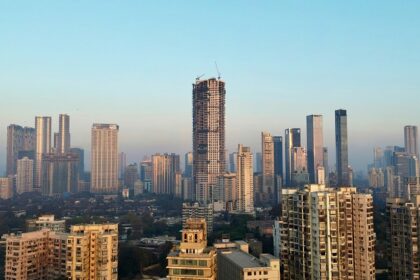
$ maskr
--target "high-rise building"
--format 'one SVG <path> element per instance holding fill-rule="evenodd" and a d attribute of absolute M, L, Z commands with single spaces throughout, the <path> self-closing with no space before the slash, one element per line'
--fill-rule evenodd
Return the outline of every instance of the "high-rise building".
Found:
<path fill-rule="evenodd" d="M 187 177 L 192 178 L 193 172 L 193 153 L 191 152 L 189 152 L 185 154 L 185 162 L 184 177 Z"/>
<path fill-rule="evenodd" d="M 301 130 L 298 128 L 289 128 L 285 130 L 285 166 L 285 184 L 286 186 L 290 186 L 292 182 L 292 171 L 291 167 L 292 155 L 292 149 L 295 147 L 300 147 L 301 145 Z"/>
<path fill-rule="evenodd" d="M 152 156 L 152 192 L 159 194 L 175 194 L 176 179 L 176 175 L 180 170 L 180 159 L 179 155 L 173 154 L 156 154 Z"/>
<path fill-rule="evenodd" d="M 118 280 L 118 224 L 93 224 L 89 225 L 73 225 L 67 240 L 67 257 L 66 261 L 67 273 L 67 279 L 75 280 L 80 279 L 97 279 Z"/>
<path fill-rule="evenodd" d="M 341 109 L 335 111 L 335 128 L 336 156 L 337 186 L 349 186 L 349 178 L 348 165 L 349 167 L 348 158 L 348 147 L 347 124 L 347 114 L 346 110 Z"/>
<path fill-rule="evenodd" d="M 16 163 L 19 158 L 19 153 L 25 152 L 30 153 L 34 153 L 35 149 L 35 142 L 36 136 L 34 128 L 26 127 L 20 127 L 22 126 L 12 124 L 7 127 L 7 154 L 6 171 L 6 175 L 15 175 L 17 170 Z"/>
<path fill-rule="evenodd" d="M 319 166 L 323 166 L 323 120 L 323 115 L 309 115 L 306 117 L 307 127 L 307 154 L 308 168 L 309 178 L 311 183 L 316 183 L 318 180 L 316 171 Z"/>
<path fill-rule="evenodd" d="M 127 165 L 126 154 L 124 152 L 120 152 L 119 154 L 118 163 L 119 168 L 118 173 L 118 178 L 123 180 L 125 176 L 125 170 Z"/>
<path fill-rule="evenodd" d="M 261 132 L 262 156 L 262 188 L 259 197 L 260 197 L 259 202 L 263 204 L 269 203 L 270 205 L 275 203 L 275 181 L 274 158 L 274 147 L 273 138 L 270 133 L 266 132 Z"/>
<path fill-rule="evenodd" d="M 256 152 L 255 154 L 255 158 L 254 167 L 255 165 L 254 171 L 257 173 L 261 173 L 262 171 L 262 153 L 260 152 Z"/>
<path fill-rule="evenodd" d="M 91 155 L 91 191 L 95 193 L 117 193 L 118 189 L 118 136 L 119 126 L 115 124 L 95 124 L 92 126 Z"/>
<path fill-rule="evenodd" d="M 382 148 L 381 147 L 377 147 L 375 148 L 374 149 L 374 156 L 373 167 L 376 168 L 383 168 L 385 167 L 384 162 L 384 152 Z"/>
<path fill-rule="evenodd" d="M 35 161 L 34 187 L 34 191 L 41 191 L 42 179 L 42 159 L 44 154 L 51 152 L 51 117 L 35 117 L 36 142 Z"/>
<path fill-rule="evenodd" d="M 211 199 L 211 195 L 212 189 L 216 186 L 218 179 L 225 171 L 225 163 L 226 159 L 225 152 L 225 82 L 219 79 L 212 78 L 207 80 L 197 80 L 193 87 L 193 179 L 196 195 L 196 200 L 202 203 L 208 203 Z"/>
<path fill-rule="evenodd" d="M 10 235 L 6 237 L 6 250 L 5 273 L 5 280 L 20 280 L 24 279 L 37 280 L 46 280 L 61 279 L 66 276 L 66 257 L 67 235 L 63 233 L 57 233 L 44 228 L 38 231 L 26 233 L 19 235 Z"/>
<path fill-rule="evenodd" d="M 225 174 L 219 177 L 219 188 L 218 186 L 219 193 L 213 194 L 213 196 L 218 195 L 218 199 L 224 202 L 226 211 L 237 211 L 238 201 L 237 178 L 235 173 L 226 172 Z"/>
<path fill-rule="evenodd" d="M 26 157 L 22 158 L 24 159 L 19 159 L 17 162 L 17 166 L 16 187 L 16 191 L 19 195 L 20 194 L 27 192 L 31 192 L 33 191 L 34 183 L 34 161 Z"/>
<path fill-rule="evenodd" d="M 249 147 L 244 147 L 242 144 L 238 145 L 237 162 L 237 170 L 236 177 L 238 198 L 236 207 L 239 212 L 248 213 L 254 213 L 254 199 L 253 176 L 253 156 Z"/>
<path fill-rule="evenodd" d="M 78 156 L 79 160 L 78 167 L 79 165 L 79 180 L 84 180 L 85 178 L 84 158 L 84 149 L 80 148 L 71 148 L 70 151 L 71 154 L 74 154 Z"/>
<path fill-rule="evenodd" d="M 419 175 L 419 165 L 417 156 L 409 154 L 405 152 L 394 152 L 393 155 L 393 164 L 396 177 L 400 175 L 401 179 L 411 177 L 418 177 Z"/>
<path fill-rule="evenodd" d="M 280 220 L 280 248 L 282 271 L 281 279 L 375 279 L 375 234 L 373 226 L 373 200 L 370 194 L 357 193 L 356 188 L 328 188 L 323 185 L 307 185 L 303 190 L 291 189 L 283 189 L 282 196 L 282 214 Z"/>
<path fill-rule="evenodd" d="M 301 147 L 293 147 L 291 150 L 291 161 L 290 168 L 292 173 L 291 174 L 291 182 L 290 186 L 297 187 L 304 187 L 302 186 L 309 183 L 309 174 L 307 170 L 307 152 L 305 148 Z"/>
<path fill-rule="evenodd" d="M 47 196 L 60 195 L 67 193 L 74 193 L 78 192 L 79 174 L 79 160 L 78 155 L 69 153 L 65 154 L 61 153 L 57 154 L 53 153 L 44 154 L 42 160 L 42 184 L 41 186 L 42 194 Z"/>
<path fill-rule="evenodd" d="M 390 265 L 389 269 L 391 273 L 390 279 L 419 279 L 420 275 L 419 243 L 420 237 L 420 232 L 417 227 L 420 223 L 420 195 L 415 195 L 410 197 L 410 199 L 394 198 L 387 199 L 387 209 L 386 213 L 387 227 L 387 235 L 389 263 Z"/>
<path fill-rule="evenodd" d="M 70 150 L 70 119 L 69 115 L 64 114 L 60 114 L 59 117 L 59 129 L 57 143 L 56 149 L 56 153 L 68 153 Z"/>
<path fill-rule="evenodd" d="M 234 173 L 236 173 L 237 167 L 237 152 L 234 152 L 229 154 L 229 172 Z"/>
<path fill-rule="evenodd" d="M 134 190 L 134 186 L 136 181 L 139 180 L 139 176 L 138 167 L 136 163 L 134 163 L 128 165 L 125 171 L 125 175 L 124 182 L 125 186 L 131 190 Z"/>
<path fill-rule="evenodd" d="M 419 143 L 418 142 L 418 131 L 417 126 L 405 126 L 404 129 L 404 136 L 405 150 L 408 154 L 413 155 L 419 157 L 418 148 Z"/>
<path fill-rule="evenodd" d="M 11 174 L 10 176 L 6 177 L 0 177 L 0 199 L 9 199 L 13 197 L 13 178 Z"/>
<path fill-rule="evenodd" d="M 281 136 L 273 136 L 274 152 L 274 172 L 275 176 L 279 176 L 283 177 L 283 137 Z"/>
<path fill-rule="evenodd" d="M 328 187 L 329 185 L 329 174 L 330 170 L 329 168 L 328 153 L 328 149 L 329 148 L 325 147 L 323 149 L 323 163 L 325 178 L 325 182 Z"/>
<path fill-rule="evenodd" d="M 207 247 L 207 234 L 206 221 L 203 219 L 187 219 L 183 227 L 181 235 L 181 241 L 180 245 L 175 247 L 167 256 L 168 264 L 167 268 L 168 272 L 167 279 L 172 280 L 212 280 L 216 279 L 216 253 L 215 249 Z"/>

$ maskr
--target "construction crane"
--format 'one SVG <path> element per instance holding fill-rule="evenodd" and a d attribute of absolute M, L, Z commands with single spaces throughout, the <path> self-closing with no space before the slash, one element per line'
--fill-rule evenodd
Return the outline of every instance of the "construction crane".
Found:
<path fill-rule="evenodd" d="M 201 77 L 202 78 L 205 74 L 203 74 L 201 75 L 196 77 L 196 81 L 199 81 Z"/>
<path fill-rule="evenodd" d="M 219 77 L 217 77 L 219 81 L 221 77 L 221 74 L 218 67 L 217 63 L 215 60 L 215 65 L 218 76 Z"/>

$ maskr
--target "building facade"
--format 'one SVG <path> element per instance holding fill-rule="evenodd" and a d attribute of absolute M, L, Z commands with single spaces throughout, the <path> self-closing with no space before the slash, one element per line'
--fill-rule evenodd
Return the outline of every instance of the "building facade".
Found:
<path fill-rule="evenodd" d="M 196 200 L 205 204 L 210 202 L 212 189 L 216 186 L 218 179 L 225 171 L 226 160 L 225 151 L 225 82 L 219 79 L 212 78 L 207 80 L 199 80 L 198 78 L 193 86 L 193 179 Z"/>
<path fill-rule="evenodd" d="M 72 280 L 85 279 L 101 279 L 114 280 L 118 279 L 118 224 L 94 224 L 92 225 L 80 225 L 72 226 L 67 241 L 67 251 L 66 266 L 67 278 Z"/>
<path fill-rule="evenodd" d="M 323 166 L 323 149 L 324 145 L 323 140 L 323 115 L 310 115 L 306 117 L 307 129 L 307 154 L 308 170 L 310 183 L 318 183 L 317 173 L 317 169 L 319 166 Z M 325 177 L 320 179 L 325 180 Z"/>
<path fill-rule="evenodd" d="M 414 156 L 419 157 L 418 148 L 419 143 L 418 142 L 418 131 L 417 126 L 413 126 L 412 125 L 408 126 L 404 126 L 404 134 L 405 152 L 407 153 Z"/>
<path fill-rule="evenodd" d="M 35 152 L 35 144 L 36 138 L 35 129 L 28 127 L 22 127 L 18 125 L 12 124 L 7 127 L 7 152 L 6 171 L 6 175 L 15 175 L 17 171 L 17 161 L 19 158 L 19 153 L 24 152 Z"/>
<path fill-rule="evenodd" d="M 355 188 L 342 188 L 336 189 L 328 188 L 323 185 L 307 185 L 303 190 L 289 189 L 284 189 L 282 195 L 282 213 L 280 221 L 280 257 L 282 268 L 282 279 L 371 279 L 375 279 L 375 235 L 373 225 L 373 202 L 371 194 L 358 194 Z"/>
<path fill-rule="evenodd" d="M 92 127 L 91 152 L 91 191 L 95 193 L 117 193 L 119 184 L 118 181 L 118 136 L 119 126 L 114 124 L 94 124 Z"/>
<path fill-rule="evenodd" d="M 301 130 L 298 128 L 289 128 L 285 130 L 285 139 L 284 137 L 285 145 L 285 178 L 284 182 L 286 186 L 291 186 L 292 180 L 292 170 L 291 166 L 292 156 L 292 149 L 295 147 L 300 147 L 301 145 Z"/>
<path fill-rule="evenodd" d="M 152 156 L 152 189 L 154 193 L 161 194 L 175 194 L 176 185 L 177 181 L 176 179 L 177 175 L 180 171 L 180 159 L 179 155 L 173 154 L 156 154 Z"/>
<path fill-rule="evenodd" d="M 348 158 L 348 146 L 347 123 L 347 111 L 342 109 L 335 111 L 335 126 L 336 160 L 336 166 L 337 186 L 349 186 L 349 178 L 348 165 L 349 167 Z"/>
<path fill-rule="evenodd" d="M 267 203 L 271 205 L 275 203 L 275 181 L 274 158 L 274 145 L 273 138 L 271 134 L 267 132 L 261 132 L 262 156 L 262 189 L 258 190 L 259 196 L 259 203 L 262 204 L 267 204 Z"/>
<path fill-rule="evenodd" d="M 56 152 L 60 154 L 68 153 L 70 150 L 70 119 L 69 115 L 64 114 L 60 114 L 59 117 L 59 128 L 58 137 L 56 145 Z"/>
<path fill-rule="evenodd" d="M 40 192 L 41 192 L 42 182 L 42 161 L 44 154 L 51 153 L 51 117 L 35 117 L 36 144 L 35 155 L 35 163 L 34 186 L 34 190 Z"/>

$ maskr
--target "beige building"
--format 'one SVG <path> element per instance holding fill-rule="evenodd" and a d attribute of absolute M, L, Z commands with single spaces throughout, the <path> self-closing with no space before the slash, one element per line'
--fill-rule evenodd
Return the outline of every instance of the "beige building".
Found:
<path fill-rule="evenodd" d="M 237 169 L 236 180 L 237 186 L 236 190 L 237 194 L 237 211 L 247 213 L 254 213 L 254 197 L 253 174 L 253 156 L 249 147 L 244 147 L 241 143 L 238 147 L 237 160 Z"/>
<path fill-rule="evenodd" d="M 262 156 L 262 184 L 261 189 L 256 191 L 259 193 L 259 202 L 263 204 L 267 203 L 271 204 L 274 203 L 275 195 L 275 189 L 274 156 L 274 145 L 273 138 L 271 134 L 267 132 L 261 132 Z"/>
<path fill-rule="evenodd" d="M 336 189 L 328 188 L 323 185 L 307 185 L 303 190 L 289 189 L 284 189 L 282 193 L 282 215 L 280 221 L 280 258 L 283 269 L 282 279 L 353 279 L 357 280 L 368 279 L 375 279 L 375 235 L 373 225 L 373 203 L 371 195 L 357 193 L 355 188 L 342 188 Z"/>
<path fill-rule="evenodd" d="M 168 262 L 168 274 L 167 279 L 172 280 L 195 280 L 216 279 L 216 253 L 215 249 L 207 247 L 207 231 L 205 219 L 188 219 L 183 227 L 180 245 L 174 248 L 169 254 L 167 258 Z"/>
<path fill-rule="evenodd" d="M 26 221 L 27 230 L 28 232 L 41 230 L 42 229 L 48 229 L 54 232 L 60 232 L 64 233 L 66 229 L 65 228 L 65 220 L 55 220 L 55 219 L 54 215 L 43 215 L 41 216 L 37 218 L 39 219 L 31 219 Z"/>
<path fill-rule="evenodd" d="M 19 195 L 20 194 L 27 192 L 31 192 L 33 191 L 34 183 L 34 161 L 28 158 L 29 157 L 25 157 L 17 161 L 17 166 L 16 187 L 16 191 Z"/>
<path fill-rule="evenodd" d="M 387 229 L 390 264 L 391 279 L 399 280 L 408 279 L 420 279 L 420 269 L 419 248 L 420 232 L 418 228 L 420 221 L 420 195 L 412 195 L 411 199 L 395 198 L 391 198 L 387 200 L 387 218 L 388 224 Z"/>
<path fill-rule="evenodd" d="M 195 190 L 195 200 L 204 204 L 211 202 L 211 190 L 217 186 L 219 177 L 224 174 L 226 161 L 225 150 L 225 97 L 226 93 L 225 86 L 225 82 L 219 79 L 212 78 L 207 80 L 203 80 L 197 79 L 193 87 L 193 186 Z"/>
<path fill-rule="evenodd" d="M 66 260 L 66 245 L 67 235 L 62 233 L 56 233 L 47 229 L 43 229 L 38 231 L 27 233 L 20 235 L 11 235 L 6 237 L 6 250 L 5 273 L 5 280 L 53 280 L 65 277 L 66 271 L 65 258 Z"/>
<path fill-rule="evenodd" d="M 310 183 L 316 183 L 321 180 L 325 180 L 325 178 L 318 178 L 317 168 L 323 165 L 324 157 L 323 148 L 323 115 L 309 115 L 306 117 L 307 129 L 307 168 L 308 170 Z"/>
<path fill-rule="evenodd" d="M 95 193 L 117 193 L 119 184 L 118 181 L 118 136 L 119 126 L 114 124 L 95 124 L 92 126 L 91 153 L 91 191 Z"/>
<path fill-rule="evenodd" d="M 13 197 L 13 179 L 10 175 L 9 177 L 0 177 L 0 199 L 9 199 Z"/>
<path fill-rule="evenodd" d="M 90 225 L 80 225 L 72 226 L 67 242 L 67 256 L 66 265 L 67 277 L 72 280 L 87 279 L 101 279 L 114 280 L 118 279 L 118 224 L 92 224 Z"/>

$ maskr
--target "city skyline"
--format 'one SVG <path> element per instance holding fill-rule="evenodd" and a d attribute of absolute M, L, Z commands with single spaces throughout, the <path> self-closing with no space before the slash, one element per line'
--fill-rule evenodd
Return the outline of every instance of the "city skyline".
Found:
<path fill-rule="evenodd" d="M 65 113 L 71 116 L 72 147 L 83 147 L 89 160 L 90 137 L 86 137 L 93 123 L 117 123 L 121 128 L 119 149 L 127 154 L 129 162 L 140 161 L 144 156 L 160 152 L 183 154 L 191 149 L 191 86 L 195 77 L 205 73 L 206 79 L 218 75 L 213 61 L 218 63 L 222 78 L 226 83 L 226 146 L 229 152 L 235 152 L 238 142 L 248 146 L 255 152 L 259 152 L 261 130 L 282 136 L 285 128 L 294 127 L 302 129 L 303 144 L 306 148 L 305 115 L 322 114 L 324 118 L 324 141 L 329 150 L 330 167 L 334 167 L 335 158 L 334 131 L 334 110 L 341 108 L 348 110 L 349 162 L 355 170 L 365 170 L 372 157 L 374 146 L 404 145 L 403 129 L 405 125 L 419 125 L 417 107 L 419 100 L 418 91 L 419 55 L 417 51 L 420 44 L 417 13 L 419 3 L 405 4 L 374 2 L 331 3 L 328 7 L 314 3 L 285 3 L 268 2 L 264 5 L 247 4 L 239 7 L 233 3 L 224 3 L 224 8 L 208 3 L 201 3 L 211 16 L 207 23 L 199 20 L 200 15 L 190 12 L 195 8 L 187 3 L 168 4 L 172 9 L 158 10 L 160 4 L 128 2 L 124 5 L 61 2 L 51 5 L 23 1 L 18 3 L 0 3 L 0 14 L 4 20 L 0 30 L 6 43 L 0 46 L 1 59 L 0 70 L 0 95 L 8 101 L 0 103 L 0 158 L 6 158 L 6 127 L 11 123 L 33 127 L 33 116 L 53 116 L 52 131 L 58 132 L 58 114 Z M 219 35 L 220 44 L 212 42 L 207 45 L 198 40 L 206 33 L 208 37 Z M 5 173 L 5 160 L 0 160 L 0 172 Z M 100 14 L 90 13 L 100 6 Z"/>

